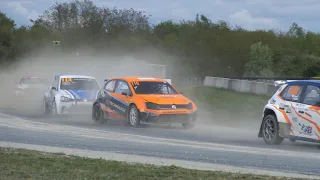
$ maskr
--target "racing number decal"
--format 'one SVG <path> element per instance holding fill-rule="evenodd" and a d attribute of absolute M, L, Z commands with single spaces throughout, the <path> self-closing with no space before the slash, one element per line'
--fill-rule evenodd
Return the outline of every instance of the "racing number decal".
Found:
<path fill-rule="evenodd" d="M 63 78 L 62 77 L 61 82 L 72 82 L 72 78 Z"/>
<path fill-rule="evenodd" d="M 131 84 L 133 87 L 138 86 L 139 86 L 139 82 L 137 81 L 133 81 L 135 82 L 131 82 Z"/>

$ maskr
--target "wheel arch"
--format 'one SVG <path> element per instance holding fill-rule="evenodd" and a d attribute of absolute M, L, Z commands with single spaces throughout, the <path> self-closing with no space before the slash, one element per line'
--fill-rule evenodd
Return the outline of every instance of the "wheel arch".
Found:
<path fill-rule="evenodd" d="M 260 126 L 259 133 L 258 132 L 258 137 L 262 137 L 262 125 L 265 117 L 269 115 L 273 115 L 275 116 L 278 123 L 279 123 L 277 112 L 278 111 L 274 111 L 277 109 L 270 107 L 265 107 L 263 112 L 262 119 Z"/>

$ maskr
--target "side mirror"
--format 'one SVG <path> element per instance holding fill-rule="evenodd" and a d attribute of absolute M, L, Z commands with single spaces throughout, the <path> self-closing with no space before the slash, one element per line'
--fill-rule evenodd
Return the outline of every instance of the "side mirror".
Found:
<path fill-rule="evenodd" d="M 57 90 L 56 87 L 51 87 L 52 90 Z"/>

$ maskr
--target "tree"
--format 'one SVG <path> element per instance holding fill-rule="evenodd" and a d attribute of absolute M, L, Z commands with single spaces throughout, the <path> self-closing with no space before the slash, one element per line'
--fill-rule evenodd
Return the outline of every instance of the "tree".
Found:
<path fill-rule="evenodd" d="M 248 62 L 245 65 L 246 73 L 248 76 L 257 77 L 272 77 L 274 74 L 272 70 L 273 63 L 273 59 L 272 58 L 273 54 L 272 50 L 267 46 L 269 45 L 263 45 L 261 41 L 256 43 L 255 43 L 251 46 L 250 50 L 251 49 Z"/>
<path fill-rule="evenodd" d="M 12 48 L 14 37 L 14 31 L 15 25 L 13 20 L 6 16 L 6 14 L 5 14 L 0 11 L 0 63 L 4 63 L 5 60 L 10 57 L 10 54 L 12 50 Z"/>

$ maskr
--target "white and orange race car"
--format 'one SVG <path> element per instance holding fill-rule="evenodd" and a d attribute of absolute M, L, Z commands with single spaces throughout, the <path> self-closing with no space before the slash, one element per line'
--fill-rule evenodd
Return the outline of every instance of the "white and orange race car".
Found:
<path fill-rule="evenodd" d="M 281 144 L 285 137 L 292 141 L 299 140 L 313 142 L 320 142 L 320 80 L 292 80 L 290 81 L 276 81 L 275 85 L 280 87 L 277 92 L 273 95 L 264 108 L 262 116 L 262 121 L 258 137 L 262 137 L 266 144 Z"/>

